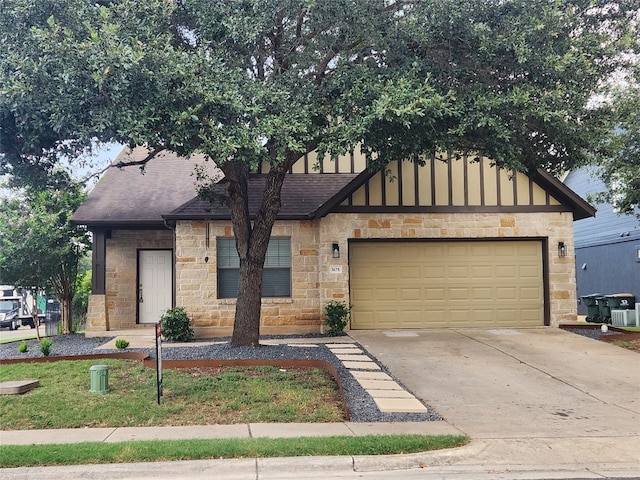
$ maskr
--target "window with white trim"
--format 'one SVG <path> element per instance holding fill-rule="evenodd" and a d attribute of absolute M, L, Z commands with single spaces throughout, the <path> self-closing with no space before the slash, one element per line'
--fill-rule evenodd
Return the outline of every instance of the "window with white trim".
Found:
<path fill-rule="evenodd" d="M 291 297 L 291 242 L 289 237 L 272 237 L 269 242 L 263 273 L 262 297 Z M 235 244 L 235 237 L 217 237 L 217 264 L 218 298 L 237 298 L 239 275 L 239 259 Z"/>

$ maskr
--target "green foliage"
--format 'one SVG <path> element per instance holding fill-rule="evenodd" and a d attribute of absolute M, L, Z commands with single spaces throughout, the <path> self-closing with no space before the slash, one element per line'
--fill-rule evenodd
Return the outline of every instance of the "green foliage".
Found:
<path fill-rule="evenodd" d="M 184 342 L 189 341 L 194 337 L 194 332 L 188 315 L 186 311 L 183 307 L 175 307 L 164 312 L 160 320 L 162 335 L 164 340 L 172 342 Z"/>
<path fill-rule="evenodd" d="M 15 191 L 11 199 L 0 200 L 0 276 L 4 283 L 27 288 L 33 287 L 53 290 L 61 303 L 70 302 L 75 291 L 78 257 L 90 245 L 86 228 L 72 225 L 70 221 L 74 211 L 80 204 L 85 196 L 80 185 L 72 181 L 65 172 L 56 172 L 53 176 L 57 184 L 55 188 L 45 185 L 34 185 L 22 192 Z M 71 320 L 67 312 L 63 311 L 63 323 L 67 322 L 66 331 L 70 329 Z"/>
<path fill-rule="evenodd" d="M 612 95 L 618 105 L 617 114 L 616 128 L 604 146 L 605 160 L 601 162 L 597 162 L 593 172 L 597 177 L 602 178 L 607 189 L 595 196 L 595 200 L 611 203 L 618 212 L 625 214 L 635 214 L 640 220 L 640 63 L 627 78 L 627 82 L 622 85 L 615 85 Z"/>
<path fill-rule="evenodd" d="M 117 340 L 116 338 L 115 344 L 116 348 L 121 349 L 126 349 L 130 344 L 127 340 L 122 338 L 118 338 Z"/>
<path fill-rule="evenodd" d="M 324 312 L 325 322 L 329 329 L 326 335 L 333 336 L 338 336 L 343 333 L 349 321 L 351 306 L 342 301 L 330 300 L 324 307 Z"/>
<path fill-rule="evenodd" d="M 49 356 L 51 347 L 53 345 L 53 341 L 49 340 L 51 339 L 43 338 L 45 339 L 40 340 L 39 345 L 40 350 L 43 355 L 45 356 Z"/>
<path fill-rule="evenodd" d="M 23 342 L 18 346 L 18 352 L 22 353 L 26 353 L 28 351 L 28 347 L 27 343 Z"/>
<path fill-rule="evenodd" d="M 88 308 L 88 303 L 92 290 L 92 270 L 87 270 L 78 274 L 76 281 L 76 289 L 72 304 L 72 313 L 74 321 L 74 325 L 82 323 L 82 321 L 86 315 Z"/>

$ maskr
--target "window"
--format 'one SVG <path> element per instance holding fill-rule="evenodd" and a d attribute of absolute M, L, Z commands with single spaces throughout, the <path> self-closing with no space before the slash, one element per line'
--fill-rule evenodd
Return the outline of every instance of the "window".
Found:
<path fill-rule="evenodd" d="M 263 273 L 262 297 L 291 297 L 291 252 L 290 237 L 272 237 L 269 242 Z M 237 298 L 239 275 L 239 258 L 236 250 L 235 239 L 231 237 L 217 237 L 218 298 Z"/>

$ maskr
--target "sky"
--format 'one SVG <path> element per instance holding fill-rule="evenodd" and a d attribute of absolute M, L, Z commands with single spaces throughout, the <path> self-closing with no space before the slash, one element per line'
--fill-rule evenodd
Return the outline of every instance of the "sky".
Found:
<path fill-rule="evenodd" d="M 103 144 L 99 146 L 91 157 L 81 157 L 71 162 L 62 159 L 59 165 L 68 170 L 73 179 L 85 179 L 93 173 L 100 172 L 111 163 L 124 147 L 119 144 Z M 12 191 L 0 187 L 0 198 L 10 198 L 12 195 Z M 87 184 L 87 188 L 91 189 L 99 180 L 99 176 L 94 176 Z"/>

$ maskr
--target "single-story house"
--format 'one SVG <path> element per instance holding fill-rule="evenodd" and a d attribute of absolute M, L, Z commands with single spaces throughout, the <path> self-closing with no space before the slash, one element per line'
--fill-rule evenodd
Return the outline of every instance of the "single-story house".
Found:
<path fill-rule="evenodd" d="M 598 293 L 603 294 L 628 293 L 635 296 L 636 301 L 640 303 L 640 221 L 635 215 L 619 214 L 610 203 L 600 203 L 596 216 L 577 220 L 574 225 L 574 233 L 578 310 L 579 315 L 587 315 L 588 311 L 586 306 L 579 297 Z M 584 197 L 605 191 L 606 187 L 594 168 L 581 168 L 570 171 L 564 180 L 565 185 Z"/>
<path fill-rule="evenodd" d="M 321 332 L 323 306 L 331 299 L 353 304 L 350 329 L 449 327 L 517 327 L 555 325 L 576 319 L 576 289 L 573 253 L 573 221 L 593 216 L 596 210 L 563 184 L 542 170 L 531 176 L 497 169 L 488 158 L 437 156 L 423 166 L 403 161 L 389 164 L 390 175 L 366 170 L 364 158 L 356 154 L 320 161 L 311 153 L 298 161 L 285 182 L 282 193 L 282 207 L 272 232 L 264 277 L 261 325 L 262 334 Z M 72 217 L 75 223 L 87 225 L 93 235 L 93 290 L 89 303 L 87 332 L 141 328 L 157 322 L 162 312 L 173 306 L 184 306 L 192 318 L 196 336 L 230 335 L 233 325 L 238 265 L 229 213 L 226 207 L 201 200 L 195 194 L 194 164 L 207 164 L 202 157 L 186 159 L 167 153 L 152 159 L 143 175 L 137 167 L 110 168 Z M 258 172 L 250 180 L 251 210 L 259 200 L 264 176 Z M 142 157 L 145 153 L 123 151 L 114 163 Z"/>

